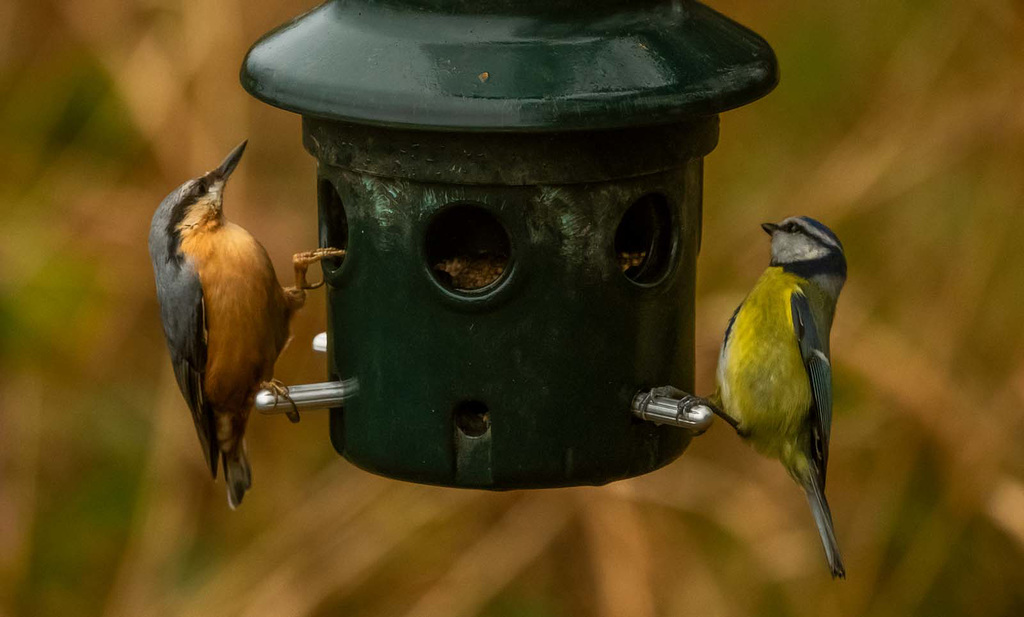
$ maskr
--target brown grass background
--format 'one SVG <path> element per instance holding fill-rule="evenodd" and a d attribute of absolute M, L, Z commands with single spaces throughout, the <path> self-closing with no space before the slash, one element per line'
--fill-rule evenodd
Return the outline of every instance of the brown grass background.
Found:
<path fill-rule="evenodd" d="M 779 53 L 781 86 L 765 100 L 724 115 L 720 146 L 707 160 L 704 241 L 698 289 L 698 384 L 709 390 L 724 322 L 767 261 L 767 245 L 757 223 L 803 212 L 827 221 L 843 239 L 852 266 L 833 333 L 836 404 L 829 491 L 850 578 L 831 582 L 803 497 L 778 465 L 757 456 L 719 423 L 664 471 L 601 488 L 495 494 L 417 486 L 369 476 L 336 457 L 328 444 L 326 414 L 311 412 L 295 427 L 281 417 L 254 417 L 249 440 L 256 484 L 240 511 L 228 512 L 222 483 L 209 482 L 165 354 L 145 244 L 151 212 L 171 187 L 213 165 L 244 136 L 251 146 L 228 194 L 227 213 L 262 240 L 283 273 L 291 253 L 316 244 L 314 163 L 300 146 L 298 117 L 253 101 L 237 84 L 243 52 L 261 33 L 313 6 L 313 0 L 253 3 L 231 0 L 8 0 L 0 4 L 0 615 L 145 615 L 648 616 L 1024 615 L 1024 328 L 1021 324 L 1024 267 L 1024 6 L 1016 0 L 713 1 L 711 5 L 763 34 Z M 290 383 L 322 379 L 326 367 L 305 343 L 323 327 L 323 297 L 318 294 L 296 324 L 296 340 L 279 361 L 279 377 Z"/>

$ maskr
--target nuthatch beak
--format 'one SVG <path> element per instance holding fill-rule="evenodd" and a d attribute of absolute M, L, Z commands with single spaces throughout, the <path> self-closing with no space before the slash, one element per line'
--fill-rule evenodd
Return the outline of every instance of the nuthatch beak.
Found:
<path fill-rule="evenodd" d="M 219 166 L 207 174 L 214 181 L 226 181 L 237 166 L 247 145 L 247 140 L 245 140 L 231 151 Z"/>
<path fill-rule="evenodd" d="M 227 180 L 237 166 L 245 150 L 248 140 L 244 140 L 228 154 L 219 166 L 206 174 L 209 183 L 208 196 L 216 206 L 218 211 L 222 202 L 223 188 Z"/>

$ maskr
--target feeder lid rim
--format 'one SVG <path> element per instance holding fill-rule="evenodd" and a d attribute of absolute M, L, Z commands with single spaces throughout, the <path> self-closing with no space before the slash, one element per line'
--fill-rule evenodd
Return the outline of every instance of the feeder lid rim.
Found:
<path fill-rule="evenodd" d="M 303 115 L 372 125 L 435 130 L 482 131 L 556 131 L 605 129 L 678 123 L 690 118 L 713 115 L 751 102 L 770 92 L 778 82 L 778 65 L 772 49 L 761 37 L 711 9 L 691 0 L 640 3 L 575 16 L 442 13 L 368 0 L 330 1 L 266 35 L 249 50 L 241 70 L 242 87 L 264 102 Z"/>

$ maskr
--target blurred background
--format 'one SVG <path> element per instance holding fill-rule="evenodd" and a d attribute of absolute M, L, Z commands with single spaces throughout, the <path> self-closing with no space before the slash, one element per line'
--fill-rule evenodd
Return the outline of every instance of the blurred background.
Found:
<path fill-rule="evenodd" d="M 779 465 L 759 457 L 719 422 L 673 465 L 644 477 L 599 488 L 500 493 L 438 489 L 379 479 L 347 465 L 329 446 L 326 413 L 307 413 L 296 427 L 282 417 L 253 417 L 248 435 L 256 483 L 239 512 L 228 511 L 222 482 L 210 483 L 165 351 L 145 244 L 151 212 L 170 188 L 214 165 L 245 136 L 251 144 L 227 197 L 228 215 L 260 238 L 284 274 L 292 253 L 316 245 L 314 160 L 301 149 L 299 117 L 255 102 L 237 84 L 241 58 L 260 34 L 314 6 L 315 0 L 244 3 L 237 0 L 7 0 L 0 4 L 0 615 L 162 616 L 167 615 L 647 616 L 1024 615 L 1024 328 L 1021 323 L 1024 282 L 1024 6 L 1015 0 L 711 1 L 712 6 L 762 34 L 779 54 L 783 81 L 767 99 L 723 115 L 720 145 L 706 162 L 705 228 L 698 287 L 698 391 L 710 392 L 720 337 L 731 312 L 767 263 L 768 245 L 758 223 L 806 213 L 829 223 L 844 241 L 851 265 L 833 333 L 836 398 L 829 494 L 850 579 L 832 582 L 804 498 Z M 307 343 L 324 325 L 323 295 L 314 293 L 277 368 L 285 383 L 320 380 L 326 368 Z"/>

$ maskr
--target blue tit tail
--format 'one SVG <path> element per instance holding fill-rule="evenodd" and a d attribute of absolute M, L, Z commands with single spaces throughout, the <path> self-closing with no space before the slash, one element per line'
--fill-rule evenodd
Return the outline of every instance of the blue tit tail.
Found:
<path fill-rule="evenodd" d="M 817 526 L 833 578 L 845 578 L 845 570 L 834 532 L 831 512 L 820 481 L 815 478 L 811 478 L 803 483 L 808 502 Z"/>
<path fill-rule="evenodd" d="M 222 461 L 227 489 L 228 503 L 232 510 L 236 509 L 241 503 L 245 493 L 252 485 L 252 474 L 245 450 L 245 445 L 243 439 L 238 439 L 235 446 L 232 450 L 222 453 Z"/>

